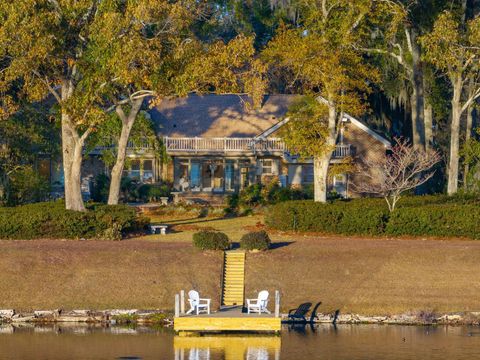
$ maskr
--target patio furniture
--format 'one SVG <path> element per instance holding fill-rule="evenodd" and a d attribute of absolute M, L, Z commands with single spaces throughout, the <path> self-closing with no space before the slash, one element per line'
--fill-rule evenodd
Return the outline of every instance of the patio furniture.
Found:
<path fill-rule="evenodd" d="M 168 205 L 168 199 L 170 198 L 166 197 L 160 197 L 160 199 L 161 205 L 166 206 Z"/>
<path fill-rule="evenodd" d="M 305 315 L 309 312 L 311 305 L 312 307 L 312 303 L 308 302 L 307 303 L 303 303 L 299 305 L 296 309 L 290 309 L 288 313 L 288 317 L 289 321 L 295 322 L 298 321 L 307 322 Z"/>
<path fill-rule="evenodd" d="M 195 310 L 197 316 L 201 313 L 199 312 L 205 312 L 210 315 L 210 305 L 211 299 L 201 298 L 200 297 L 198 292 L 194 290 L 190 290 L 188 294 L 189 298 L 188 300 L 190 304 L 190 310 L 188 310 L 186 314 L 190 314 L 194 312 Z"/>
<path fill-rule="evenodd" d="M 255 312 L 259 314 L 263 313 L 267 313 L 269 314 L 271 313 L 267 308 L 269 296 L 269 292 L 266 290 L 264 290 L 259 292 L 257 299 L 247 299 L 247 313 L 250 314 L 251 312 Z"/>
<path fill-rule="evenodd" d="M 322 302 L 318 302 L 313 309 L 310 315 L 310 317 L 307 321 L 306 315 L 310 309 L 312 303 L 308 302 L 306 303 L 302 303 L 302 304 L 297 307 L 299 308 L 289 310 L 288 315 L 288 321 L 291 322 L 313 323 L 315 318 L 317 315 L 317 311 Z"/>
<path fill-rule="evenodd" d="M 314 307 L 314 308 L 311 313 L 309 321 L 311 323 L 313 323 L 315 318 L 317 317 L 317 311 L 319 307 L 322 303 L 323 302 L 318 302 Z"/>
<path fill-rule="evenodd" d="M 166 235 L 166 230 L 168 229 L 168 225 L 154 224 L 149 226 L 152 234 L 157 234 L 157 230 L 158 232 L 159 230 L 161 235 Z"/>

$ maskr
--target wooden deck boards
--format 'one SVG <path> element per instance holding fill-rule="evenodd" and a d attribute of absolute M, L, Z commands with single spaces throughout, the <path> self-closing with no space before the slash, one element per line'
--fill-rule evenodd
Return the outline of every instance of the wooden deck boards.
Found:
<path fill-rule="evenodd" d="M 234 331 L 257 332 L 279 332 L 281 329 L 281 319 L 270 314 L 251 314 L 243 313 L 241 307 L 236 307 L 232 308 L 222 309 L 219 311 L 211 314 L 191 315 L 186 315 L 174 318 L 174 330 L 178 332 L 213 332 Z"/>

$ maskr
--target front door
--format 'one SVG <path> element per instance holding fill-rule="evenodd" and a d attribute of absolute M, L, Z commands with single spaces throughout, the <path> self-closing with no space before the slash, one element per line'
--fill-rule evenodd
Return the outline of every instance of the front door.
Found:
<path fill-rule="evenodd" d="M 201 163 L 199 162 L 193 162 L 191 163 L 190 172 L 190 179 L 191 183 L 190 185 L 191 191 L 200 191 L 201 189 Z"/>

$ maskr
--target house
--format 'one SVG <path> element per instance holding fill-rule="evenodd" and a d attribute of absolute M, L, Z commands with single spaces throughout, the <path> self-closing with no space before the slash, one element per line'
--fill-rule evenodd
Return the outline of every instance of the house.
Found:
<path fill-rule="evenodd" d="M 289 152 L 284 143 L 278 136 L 278 130 L 289 120 L 285 117 L 289 107 L 298 96 L 294 95 L 266 95 L 261 109 L 254 109 L 250 106 L 248 97 L 236 95 L 191 95 L 185 98 L 165 99 L 149 112 L 171 160 L 166 165 L 144 156 L 138 157 L 137 162 L 131 161 L 129 167 L 125 169 L 125 175 L 152 182 L 171 181 L 175 189 L 186 197 L 195 197 L 211 195 L 222 195 L 239 191 L 253 183 L 264 183 L 276 177 L 282 186 L 303 186 L 313 183 L 313 164 L 311 160 L 302 160 Z M 373 157 L 383 157 L 390 146 L 390 142 L 357 119 L 345 114 L 336 149 L 333 154 L 331 163 L 337 163 L 350 156 L 355 161 Z M 353 181 L 362 181 L 354 175 L 340 174 L 330 180 L 330 189 L 345 197 L 353 197 L 357 195 L 349 186 Z"/>
<path fill-rule="evenodd" d="M 313 164 L 311 159 L 302 159 L 289 152 L 277 131 L 289 120 L 285 117 L 289 107 L 299 95 L 266 95 L 262 106 L 259 110 L 251 107 L 247 95 L 204 95 L 193 95 L 183 98 L 165 99 L 148 112 L 171 160 L 164 163 L 155 155 L 148 142 L 139 147 L 129 146 L 124 176 L 135 179 L 141 183 L 172 183 L 176 191 L 185 198 L 201 198 L 209 200 L 222 197 L 226 194 L 237 192 L 252 184 L 265 183 L 275 178 L 284 186 L 303 187 L 313 183 Z M 331 160 L 332 164 L 339 163 L 349 156 L 356 162 L 375 157 L 384 157 L 390 146 L 389 141 L 371 129 L 363 122 L 345 114 L 337 144 Z M 97 148 L 85 158 L 82 168 L 82 190 L 88 199 L 91 182 L 97 174 L 110 172 L 100 159 L 103 149 Z M 350 185 L 355 182 L 366 181 L 353 174 L 339 174 L 330 179 L 329 189 L 344 197 L 354 197 L 359 196 Z M 57 185 L 62 181 L 59 163 L 50 162 L 43 165 Z"/>

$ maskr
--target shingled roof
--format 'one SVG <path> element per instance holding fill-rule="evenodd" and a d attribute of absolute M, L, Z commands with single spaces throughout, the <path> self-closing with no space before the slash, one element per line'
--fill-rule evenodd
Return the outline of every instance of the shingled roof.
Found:
<path fill-rule="evenodd" d="M 177 137 L 256 137 L 283 119 L 289 107 L 297 96 L 293 95 L 268 95 L 264 97 L 263 105 L 259 110 L 244 105 L 251 100 L 246 96 L 232 95 L 192 95 L 183 98 L 165 99 L 157 106 L 149 111 L 151 117 L 157 127 L 160 136 Z"/>

